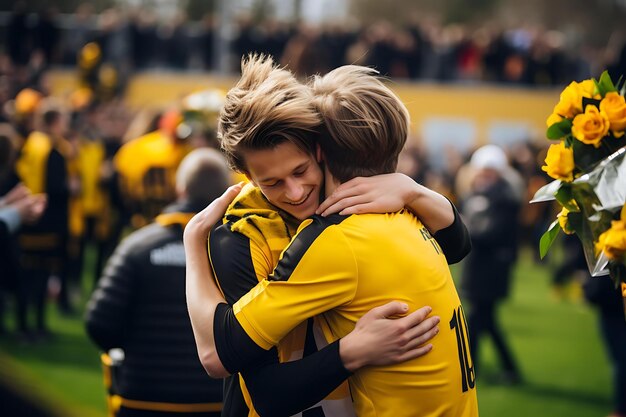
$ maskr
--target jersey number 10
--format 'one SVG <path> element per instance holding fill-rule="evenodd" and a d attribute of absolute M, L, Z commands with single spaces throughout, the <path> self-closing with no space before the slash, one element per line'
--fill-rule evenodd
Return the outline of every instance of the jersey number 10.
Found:
<path fill-rule="evenodd" d="M 462 306 L 459 305 L 459 307 L 453 311 L 453 315 L 450 321 L 450 329 L 454 329 L 456 334 L 462 385 L 462 391 L 465 392 L 475 387 L 475 372 L 469 346 L 469 337 L 467 329 L 467 324 Z"/>

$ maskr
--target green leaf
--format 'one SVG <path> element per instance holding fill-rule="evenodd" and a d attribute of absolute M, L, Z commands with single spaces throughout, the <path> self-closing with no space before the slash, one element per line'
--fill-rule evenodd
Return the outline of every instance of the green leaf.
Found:
<path fill-rule="evenodd" d="M 572 200 L 573 199 L 571 187 L 564 183 L 555 194 L 555 197 L 558 202 L 570 212 L 575 212 L 579 210 L 578 208 Z"/>
<path fill-rule="evenodd" d="M 541 259 L 543 259 L 552 245 L 559 233 L 560 229 L 559 223 L 557 219 L 550 225 L 548 229 L 543 235 L 540 240 L 540 255 Z"/>
<path fill-rule="evenodd" d="M 560 180 L 555 180 L 550 183 L 540 188 L 535 194 L 529 203 L 535 203 L 548 201 L 552 201 L 555 199 L 555 195 L 562 183 Z"/>
<path fill-rule="evenodd" d="M 552 124 L 547 130 L 546 135 L 548 139 L 556 140 L 564 137 L 570 134 L 572 125 L 572 121 L 566 118 L 565 118 L 559 122 Z"/>
<path fill-rule="evenodd" d="M 610 154 L 610 151 L 604 146 L 597 148 L 592 145 L 588 145 L 576 139 L 571 142 L 574 155 L 574 160 L 577 168 L 582 171 L 586 172 L 603 159 Z"/>
<path fill-rule="evenodd" d="M 605 70 L 601 75 L 599 81 L 594 81 L 598 90 L 599 94 L 604 97 L 608 92 L 616 92 L 617 90 L 611 79 L 609 72 Z"/>

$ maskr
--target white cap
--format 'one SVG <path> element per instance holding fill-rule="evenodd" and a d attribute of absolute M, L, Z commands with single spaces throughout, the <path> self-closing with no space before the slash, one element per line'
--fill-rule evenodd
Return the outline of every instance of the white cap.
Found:
<path fill-rule="evenodd" d="M 479 169 L 490 168 L 500 172 L 504 171 L 508 166 L 508 160 L 506 154 L 499 146 L 490 144 L 483 146 L 475 151 L 471 157 L 470 164 L 473 168 Z"/>

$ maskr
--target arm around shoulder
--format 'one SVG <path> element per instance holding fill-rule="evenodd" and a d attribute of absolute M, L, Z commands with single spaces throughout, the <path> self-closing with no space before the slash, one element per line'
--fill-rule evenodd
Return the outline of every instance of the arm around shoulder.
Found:
<path fill-rule="evenodd" d="M 450 202 L 448 202 L 454 213 L 454 221 L 448 226 L 436 232 L 433 236 L 440 245 L 449 265 L 460 262 L 470 253 L 472 246 L 469 232 L 460 214 L 454 205 Z"/>
<path fill-rule="evenodd" d="M 186 263 L 186 294 L 188 310 L 200 360 L 209 374 L 214 377 L 225 377 L 229 374 L 222 364 L 216 351 L 213 329 L 215 314 L 218 305 L 225 302 L 224 297 L 217 285 L 210 267 L 207 249 L 207 240 L 211 229 L 221 219 L 230 203 L 240 191 L 242 183 L 228 188 L 224 194 L 215 200 L 207 207 L 193 217 L 187 225 L 184 232 L 184 240 Z"/>

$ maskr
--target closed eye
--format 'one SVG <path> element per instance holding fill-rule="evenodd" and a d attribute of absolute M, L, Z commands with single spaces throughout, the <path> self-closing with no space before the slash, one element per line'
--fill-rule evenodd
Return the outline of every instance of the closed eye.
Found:
<path fill-rule="evenodd" d="M 263 187 L 267 187 L 269 188 L 276 187 L 280 182 L 281 181 L 276 181 L 276 182 L 268 184 L 263 184 Z"/>

